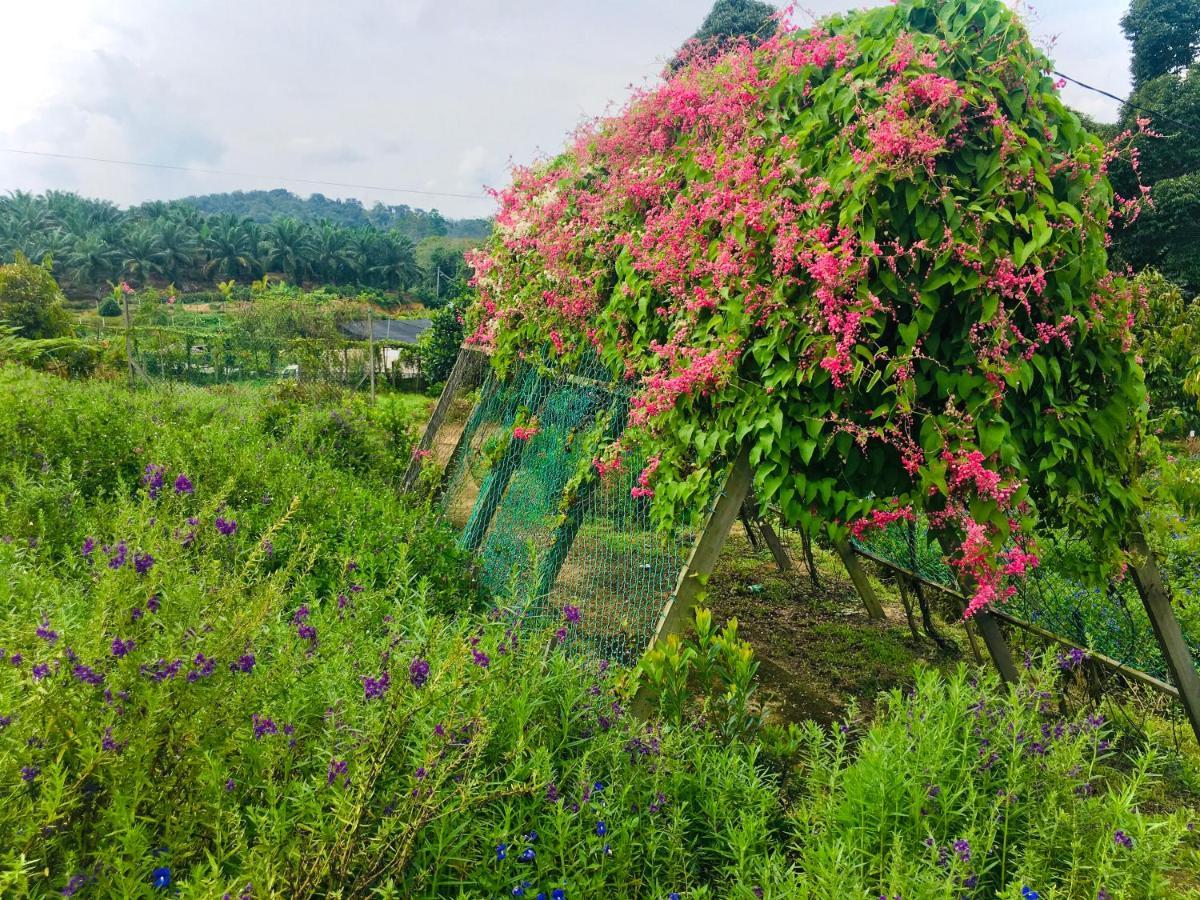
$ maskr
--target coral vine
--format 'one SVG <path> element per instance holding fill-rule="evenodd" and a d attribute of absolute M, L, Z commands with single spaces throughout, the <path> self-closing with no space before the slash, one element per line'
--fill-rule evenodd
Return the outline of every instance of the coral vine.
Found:
<path fill-rule="evenodd" d="M 466 318 L 471 343 L 492 350 L 496 367 L 539 355 L 565 365 L 592 353 L 634 388 L 628 428 L 614 447 L 597 449 L 594 469 L 602 476 L 620 466 L 621 453 L 638 448 L 651 460 L 634 487 L 664 527 L 713 496 L 724 464 L 748 444 L 758 497 L 779 507 L 790 524 L 858 533 L 924 512 L 954 550 L 949 560 L 974 590 L 971 613 L 1005 596 L 1037 557 L 1010 547 L 1036 514 L 1074 524 L 1105 545 L 1117 546 L 1139 503 L 1128 484 L 1144 391 L 1130 345 L 1131 300 L 1124 282 L 1107 273 L 1106 232 L 1114 216 L 1136 203 L 1115 201 L 1105 173 L 1117 150 L 1104 148 L 1060 101 L 1046 58 L 1033 49 L 1019 20 L 998 0 L 902 0 L 889 7 L 837 17 L 808 32 L 784 24 L 759 47 L 739 46 L 720 56 L 699 54 L 658 86 L 637 92 L 620 114 L 580 129 L 562 156 L 514 171 L 511 185 L 500 192 L 494 239 L 471 258 L 478 300 Z"/>

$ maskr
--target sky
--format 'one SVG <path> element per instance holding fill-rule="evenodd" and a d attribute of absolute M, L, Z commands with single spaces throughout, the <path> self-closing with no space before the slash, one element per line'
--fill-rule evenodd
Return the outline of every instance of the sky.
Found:
<path fill-rule="evenodd" d="M 239 173 L 206 174 L 0 153 L 0 191 L 72 190 L 125 205 L 202 193 L 284 187 L 294 191 L 436 209 L 451 217 L 488 216 L 495 209 L 483 186 L 503 187 L 511 162 L 524 163 L 557 150 L 580 123 L 618 107 L 633 87 L 654 81 L 669 55 L 699 26 L 712 0 L 186 0 L 8 0 L 4 14 L 6 39 L 0 63 L 0 148 Z M 1036 0 L 1027 18 L 1036 42 L 1049 49 L 1060 71 L 1123 97 L 1129 89 L 1129 53 L 1118 24 L 1129 0 Z M 1071 106 L 1104 120 L 1116 118 L 1117 104 L 1070 85 L 1063 91 Z M 797 21 L 872 3 L 800 0 Z M 358 185 L 350 188 L 309 184 L 288 178 Z"/>

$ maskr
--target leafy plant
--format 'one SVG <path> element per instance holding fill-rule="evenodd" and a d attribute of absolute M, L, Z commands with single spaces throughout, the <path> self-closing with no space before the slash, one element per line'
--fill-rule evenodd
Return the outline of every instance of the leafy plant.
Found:
<path fill-rule="evenodd" d="M 760 502 L 778 507 L 789 524 L 844 535 L 851 522 L 871 528 L 923 510 L 932 516 L 961 579 L 975 585 L 969 613 L 1009 594 L 1007 579 L 1035 564 L 1034 556 L 1011 550 L 1012 531 L 1031 526 L 1031 512 L 1075 527 L 1116 558 L 1141 502 L 1132 485 L 1145 392 L 1130 346 L 1131 291 L 1107 271 L 1106 234 L 1116 206 L 1105 174 L 1111 155 L 1064 105 L 1020 21 L 998 0 L 903 0 L 886 7 L 833 18 L 808 31 L 783 30 L 757 47 L 740 46 L 718 59 L 697 59 L 651 90 L 637 94 L 622 113 L 586 129 L 558 158 L 515 172 L 487 249 L 473 256 L 479 296 L 468 315 L 469 340 L 490 350 L 501 374 L 522 357 L 569 365 L 594 352 L 633 388 L 631 427 L 607 455 L 610 460 L 637 447 L 648 459 L 638 487 L 664 528 L 709 506 L 728 463 L 746 451 Z"/>

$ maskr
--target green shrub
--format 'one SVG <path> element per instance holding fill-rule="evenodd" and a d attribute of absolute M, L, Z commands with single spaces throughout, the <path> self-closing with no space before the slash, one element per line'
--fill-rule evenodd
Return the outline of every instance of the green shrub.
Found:
<path fill-rule="evenodd" d="M 122 315 L 122 310 L 121 306 L 115 299 L 110 296 L 105 298 L 98 310 L 98 314 L 103 317 L 116 317 Z"/>

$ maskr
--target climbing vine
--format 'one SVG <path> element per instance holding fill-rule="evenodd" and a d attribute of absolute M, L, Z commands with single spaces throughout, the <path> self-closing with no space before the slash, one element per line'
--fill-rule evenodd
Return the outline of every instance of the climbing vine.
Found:
<path fill-rule="evenodd" d="M 466 318 L 470 342 L 489 349 L 501 371 L 520 357 L 566 364 L 593 353 L 635 389 L 627 431 L 594 462 L 601 475 L 622 465 L 623 454 L 637 445 L 650 459 L 635 488 L 665 527 L 713 497 L 725 462 L 747 447 L 760 503 L 776 505 L 796 527 L 861 531 L 924 511 L 955 549 L 949 560 L 974 590 L 970 613 L 1008 594 L 1008 581 L 1038 562 L 1024 539 L 1037 515 L 1072 524 L 1101 546 L 1119 548 L 1140 503 L 1131 482 L 1145 402 L 1142 374 L 1130 349 L 1134 304 L 1128 284 L 1107 270 L 1107 232 L 1115 215 L 1135 216 L 1142 197 L 1115 198 L 1105 173 L 1117 150 L 1104 147 L 1064 104 L 1019 19 L 998 0 L 903 0 L 891 6 L 830 19 L 808 31 L 786 24 L 765 44 L 697 58 L 656 87 L 637 92 L 621 113 L 583 128 L 559 157 L 516 170 L 500 201 L 493 240 L 472 258 L 479 297 Z"/>

